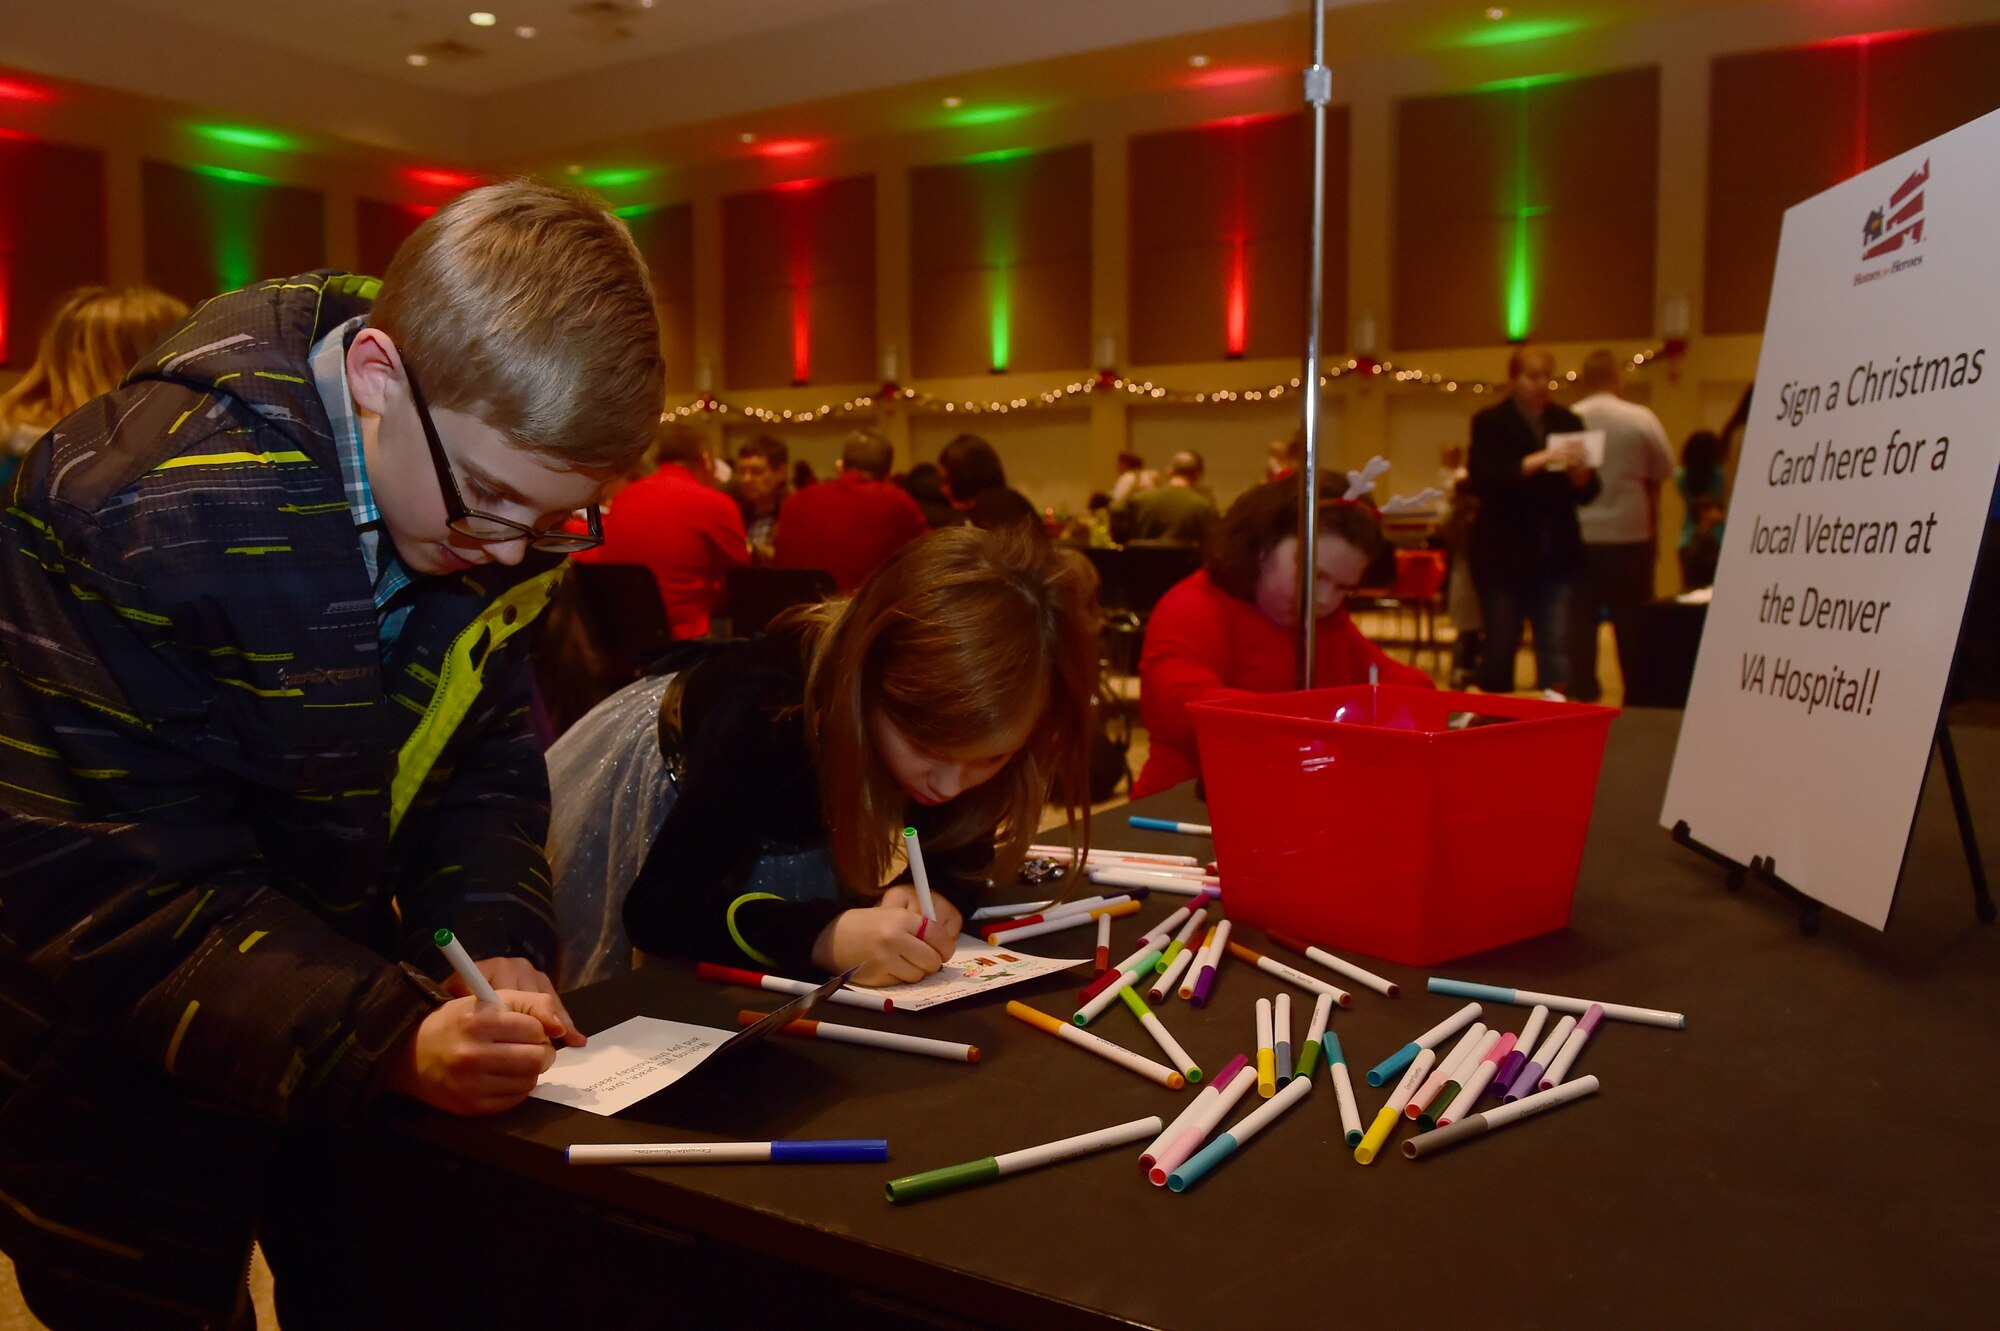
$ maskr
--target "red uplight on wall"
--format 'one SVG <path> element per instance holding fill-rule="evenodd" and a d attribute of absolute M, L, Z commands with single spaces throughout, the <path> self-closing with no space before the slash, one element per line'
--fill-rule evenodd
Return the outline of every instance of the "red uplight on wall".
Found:
<path fill-rule="evenodd" d="M 817 141 L 802 139 L 785 139 L 760 142 L 752 148 L 753 155 L 769 159 L 785 159 L 809 154 L 817 150 L 820 145 Z"/>
<path fill-rule="evenodd" d="M 419 185 L 456 190 L 464 190 L 473 188 L 480 184 L 479 178 L 464 172 L 432 168 L 407 168 L 402 172 L 406 179 Z"/>
<path fill-rule="evenodd" d="M 52 90 L 38 85 L 14 79 L 0 78 L 0 100 L 6 100 L 39 103 L 48 103 L 57 100 L 56 95 Z"/>
<path fill-rule="evenodd" d="M 1846 47 L 1860 47 L 1917 36 L 1923 29 L 1898 29 L 1846 35 L 1807 43 L 1808 49 L 1824 49 Z"/>
<path fill-rule="evenodd" d="M 1247 346 L 1248 302 L 1246 244 L 1240 235 L 1233 238 L 1227 282 L 1225 324 L 1225 347 L 1227 357 L 1233 359 L 1242 357 Z"/>
<path fill-rule="evenodd" d="M 29 142 L 36 141 L 34 136 L 20 131 L 5 127 L 0 127 L 0 141 Z"/>
<path fill-rule="evenodd" d="M 808 191 L 826 183 L 825 178 L 802 178 L 775 183 L 771 188 L 775 190 L 786 192 L 797 192 Z"/>
<path fill-rule="evenodd" d="M 1281 71 L 1278 67 L 1251 66 L 1231 68 L 1209 68 L 1187 76 L 1183 86 L 1194 88 L 1215 88 L 1237 86 L 1263 80 Z"/>
<path fill-rule="evenodd" d="M 1201 128 L 1210 129 L 1222 129 L 1237 128 L 1278 118 L 1287 113 L 1278 111 L 1243 114 L 1206 121 L 1201 123 Z"/>

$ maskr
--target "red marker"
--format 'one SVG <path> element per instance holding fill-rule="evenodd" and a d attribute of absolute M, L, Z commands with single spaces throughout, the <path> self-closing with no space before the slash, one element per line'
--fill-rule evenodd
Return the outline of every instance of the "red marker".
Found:
<path fill-rule="evenodd" d="M 1097 937 L 1094 958 L 1094 974 L 1101 976 L 1109 969 L 1109 951 L 1111 928 L 1111 916 L 1105 915 L 1098 918 Z"/>
<path fill-rule="evenodd" d="M 719 983 L 734 984 L 794 995 L 810 992 L 818 986 L 807 982 L 703 962 L 696 966 L 697 977 Z M 893 1011 L 893 999 L 843 986 L 829 995 L 825 1001 L 875 1011 Z"/>

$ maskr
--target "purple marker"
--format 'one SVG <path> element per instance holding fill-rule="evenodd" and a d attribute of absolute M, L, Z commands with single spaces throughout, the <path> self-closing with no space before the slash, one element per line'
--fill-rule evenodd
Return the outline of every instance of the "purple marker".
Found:
<path fill-rule="evenodd" d="M 1501 1062 L 1489 1093 L 1503 1098 L 1512 1085 L 1541 1034 L 1549 1016 L 1547 1005 L 1535 1004 L 1514 1047 Z"/>
<path fill-rule="evenodd" d="M 1191 1006 L 1197 1009 L 1205 1008 L 1222 958 L 1225 954 L 1233 921 L 1225 919 L 1219 923 L 1214 937 L 1208 946 L 1207 959 L 1195 981 L 1190 999 Z"/>
<path fill-rule="evenodd" d="M 1512 1081 L 1502 1099 L 1503 1104 L 1510 1104 L 1537 1091 L 1539 1082 L 1546 1067 L 1556 1056 L 1576 1024 L 1574 1016 L 1565 1014 Z"/>

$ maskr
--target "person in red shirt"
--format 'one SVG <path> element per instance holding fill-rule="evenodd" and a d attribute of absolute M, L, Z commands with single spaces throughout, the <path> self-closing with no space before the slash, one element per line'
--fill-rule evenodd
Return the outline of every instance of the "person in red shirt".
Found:
<path fill-rule="evenodd" d="M 621 489 L 603 516 L 604 545 L 576 556 L 580 562 L 640 565 L 649 568 L 658 584 L 670 629 L 676 640 L 707 636 L 711 616 L 721 602 L 725 571 L 751 562 L 743 518 L 734 500 L 708 482 L 708 442 L 699 430 L 686 424 L 671 422 L 661 424 L 652 453 L 659 469 Z"/>
<path fill-rule="evenodd" d="M 831 574 L 841 592 L 853 591 L 897 550 L 930 529 L 922 510 L 906 491 L 887 480 L 893 463 L 893 444 L 879 432 L 861 428 L 847 438 L 833 480 L 796 492 L 781 509 L 775 540 L 774 564 L 779 567 L 824 569 Z"/>
<path fill-rule="evenodd" d="M 1296 688 L 1298 480 L 1263 483 L 1236 500 L 1211 535 L 1202 569 L 1168 590 L 1149 619 L 1140 665 L 1142 718 L 1151 738 L 1148 759 L 1132 790 L 1137 799 L 1196 777 L 1200 770 L 1189 704 Z M 1371 665 L 1383 684 L 1435 687 L 1425 672 L 1396 661 L 1361 635 L 1343 604 L 1385 542 L 1374 510 L 1350 501 L 1322 498 L 1318 524 L 1315 688 L 1367 682 Z"/>

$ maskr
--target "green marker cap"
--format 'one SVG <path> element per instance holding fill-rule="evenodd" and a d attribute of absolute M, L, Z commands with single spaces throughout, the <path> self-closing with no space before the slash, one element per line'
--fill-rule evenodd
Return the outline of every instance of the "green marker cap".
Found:
<path fill-rule="evenodd" d="M 903 830 L 903 836 L 907 839 L 914 839 L 917 835 L 916 829 L 912 826 L 906 826 Z"/>
<path fill-rule="evenodd" d="M 978 1185 L 1000 1177 L 1000 1170 L 996 1159 L 990 1156 L 982 1159 L 912 1175 L 891 1181 L 885 1185 L 885 1195 L 888 1201 L 899 1204 Z"/>
<path fill-rule="evenodd" d="M 1130 984 L 1120 988 L 1119 992 L 1121 997 L 1134 1014 L 1141 1017 L 1152 1014 L 1149 1007 Z"/>
<path fill-rule="evenodd" d="M 453 940 L 453 935 L 450 929 L 441 927 L 434 932 L 434 944 L 441 948 L 449 946 Z"/>

